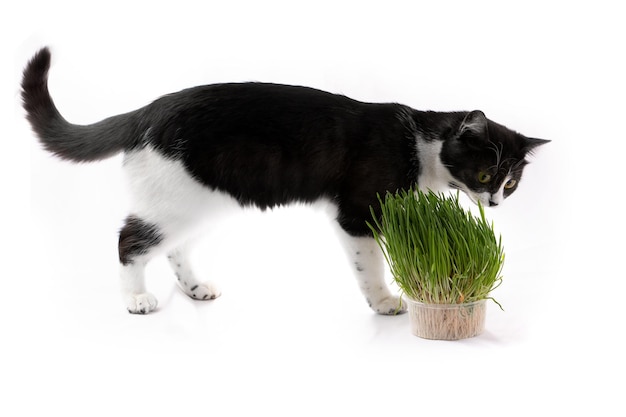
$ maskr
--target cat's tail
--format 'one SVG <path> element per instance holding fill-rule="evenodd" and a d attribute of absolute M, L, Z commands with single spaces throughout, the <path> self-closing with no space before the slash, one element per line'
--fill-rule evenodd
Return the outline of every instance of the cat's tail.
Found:
<path fill-rule="evenodd" d="M 33 130 L 39 138 L 45 149 L 64 159 L 76 162 L 86 162 L 104 159 L 135 146 L 138 140 L 137 124 L 135 112 L 128 113 L 112 117 L 90 125 L 77 125 L 67 122 L 58 111 L 49 93 L 47 82 L 51 58 L 49 48 L 43 48 L 34 55 L 24 71 L 21 85 L 23 105 Z"/>

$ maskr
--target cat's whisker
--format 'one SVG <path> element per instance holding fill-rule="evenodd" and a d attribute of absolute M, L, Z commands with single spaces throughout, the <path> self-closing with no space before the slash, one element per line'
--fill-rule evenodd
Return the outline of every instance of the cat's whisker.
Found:
<path fill-rule="evenodd" d="M 495 167 L 499 167 L 501 163 L 501 161 L 503 150 L 504 145 L 502 143 L 498 144 L 494 143 L 493 141 L 489 140 L 489 144 L 492 145 L 488 148 L 491 150 L 496 154 L 496 162 Z"/>
<path fill-rule="evenodd" d="M 462 187 L 459 185 L 453 182 L 449 182 L 448 184 L 450 188 L 452 188 L 458 190 L 462 190 Z"/>

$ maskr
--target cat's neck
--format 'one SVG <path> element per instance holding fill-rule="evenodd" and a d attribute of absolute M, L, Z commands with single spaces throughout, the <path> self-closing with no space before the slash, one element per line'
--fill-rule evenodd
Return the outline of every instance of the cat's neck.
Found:
<path fill-rule="evenodd" d="M 450 190 L 450 184 L 454 182 L 454 179 L 450 172 L 441 161 L 441 150 L 444 142 L 440 140 L 424 140 L 419 134 L 416 141 L 417 153 L 420 165 L 418 177 L 418 187 L 423 191 L 431 190 L 434 192 L 444 192 Z"/>
<path fill-rule="evenodd" d="M 454 129 L 457 129 L 460 122 L 463 118 L 465 114 L 460 112 L 448 113 L 428 111 L 415 111 L 413 114 L 413 119 L 415 123 L 416 135 L 416 143 L 417 153 L 420 165 L 418 177 L 418 187 L 424 191 L 431 190 L 435 192 L 440 192 L 449 191 L 451 183 L 454 183 L 454 178 L 442 162 L 441 157 L 441 152 L 445 139 L 451 135 Z"/>
<path fill-rule="evenodd" d="M 425 111 L 420 111 L 414 110 L 412 116 L 417 130 L 426 141 L 432 141 L 434 140 L 441 141 L 450 136 L 454 130 L 456 130 L 467 113 L 468 112 L 447 112 Z"/>

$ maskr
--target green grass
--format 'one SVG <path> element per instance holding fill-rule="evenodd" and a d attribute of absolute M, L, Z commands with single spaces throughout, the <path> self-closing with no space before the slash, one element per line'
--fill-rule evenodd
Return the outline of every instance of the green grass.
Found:
<path fill-rule="evenodd" d="M 450 304 L 466 303 L 484 299 L 491 299 L 501 306 L 488 294 L 500 284 L 504 255 L 501 238 L 496 239 L 493 227 L 486 219 L 483 206 L 479 205 L 480 217 L 474 216 L 459 205 L 458 194 L 451 196 L 410 190 L 386 194 L 384 200 L 379 196 L 382 214 L 380 219 L 375 216 L 373 207 L 374 225 L 368 223 L 385 255 L 393 276 L 401 290 L 410 298 L 423 303 Z"/>

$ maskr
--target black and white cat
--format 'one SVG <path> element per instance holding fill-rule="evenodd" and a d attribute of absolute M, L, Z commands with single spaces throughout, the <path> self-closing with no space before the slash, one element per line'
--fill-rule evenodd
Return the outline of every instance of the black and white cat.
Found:
<path fill-rule="evenodd" d="M 438 191 L 453 188 L 462 190 L 475 202 L 495 207 L 517 189 L 525 165 L 527 153 L 548 141 L 523 136 L 487 119 L 481 111 L 444 113 L 418 111 L 399 104 L 376 104 L 359 102 L 346 97 L 304 87 L 259 83 L 218 84 L 191 88 L 165 96 L 136 111 L 111 117 L 91 125 L 81 126 L 68 123 L 56 109 L 46 86 L 51 53 L 46 47 L 33 56 L 23 74 L 22 97 L 27 117 L 45 149 L 64 159 L 77 162 L 97 161 L 124 151 L 123 168 L 127 174 L 132 194 L 132 209 L 119 235 L 119 254 L 122 291 L 127 310 L 132 313 L 148 313 L 156 308 L 157 300 L 144 286 L 144 270 L 146 263 L 159 253 L 166 253 L 183 291 L 194 299 L 204 300 L 217 298 L 221 294 L 213 284 L 199 281 L 189 266 L 186 244 L 197 229 L 197 225 L 208 217 L 243 206 L 253 205 L 264 209 L 295 202 L 313 202 L 324 198 L 335 206 L 341 237 L 355 267 L 360 289 L 373 310 L 381 314 L 394 314 L 403 310 L 398 297 L 391 294 L 384 281 L 384 259 L 365 222 L 371 218 L 370 207 L 378 208 L 377 195 L 417 185 L 421 189 Z"/>

